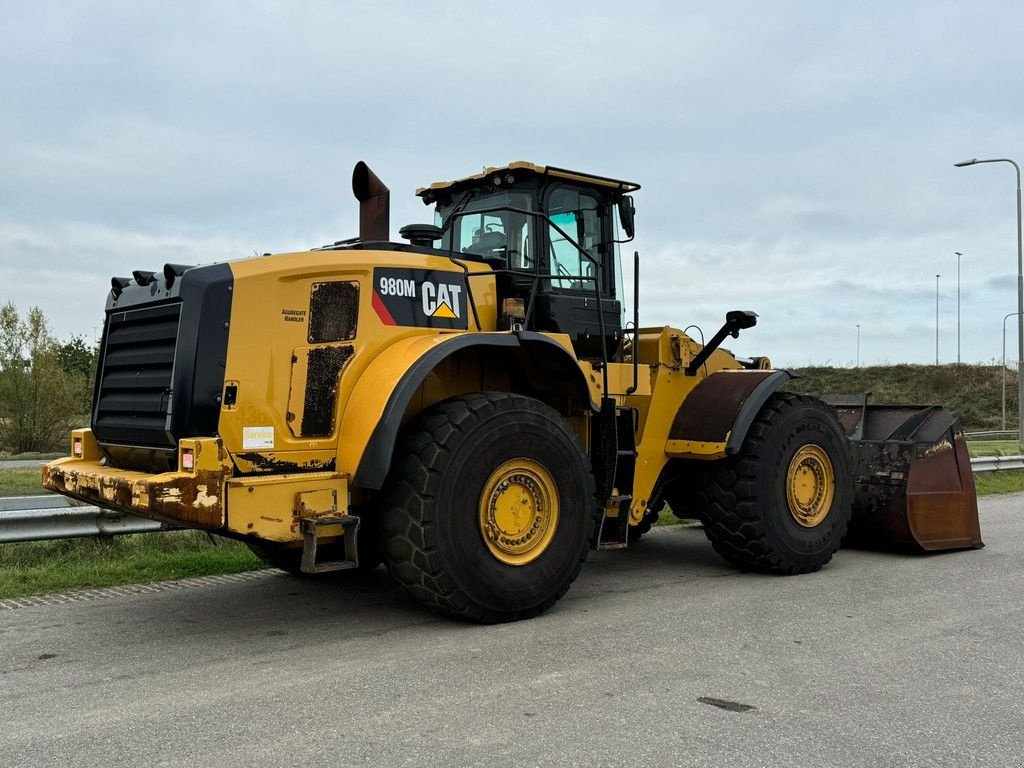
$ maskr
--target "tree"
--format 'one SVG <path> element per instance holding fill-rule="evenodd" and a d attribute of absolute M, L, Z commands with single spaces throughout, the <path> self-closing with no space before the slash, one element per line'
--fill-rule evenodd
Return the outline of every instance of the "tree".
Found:
<path fill-rule="evenodd" d="M 62 370 L 68 375 L 85 377 L 92 380 L 96 372 L 98 360 L 98 345 L 88 343 L 83 336 L 75 335 L 69 341 L 59 344 L 57 348 L 57 360 Z"/>
<path fill-rule="evenodd" d="M 61 354 L 63 348 L 52 336 L 44 314 L 38 307 L 32 307 L 22 319 L 13 303 L 9 302 L 0 309 L 0 448 L 16 453 L 31 451 L 49 451 L 64 448 L 71 426 L 88 412 L 88 404 L 83 408 L 82 399 L 88 389 L 89 373 L 82 373 L 86 358 L 80 354 L 75 338 L 69 343 L 70 349 Z"/>

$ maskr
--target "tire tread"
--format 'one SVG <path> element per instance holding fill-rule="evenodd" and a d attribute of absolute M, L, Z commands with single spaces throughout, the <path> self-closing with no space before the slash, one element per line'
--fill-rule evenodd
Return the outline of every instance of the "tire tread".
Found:
<path fill-rule="evenodd" d="M 743 569 L 770 573 L 797 574 L 817 571 L 832 559 L 835 549 L 817 564 L 796 563 L 774 548 L 762 519 L 761 501 L 756 495 L 759 472 L 762 471 L 769 436 L 788 411 L 803 405 L 822 402 L 813 397 L 776 392 L 760 412 L 749 430 L 739 455 L 712 466 L 700 475 L 701 482 L 696 497 L 696 508 L 701 511 L 704 530 L 715 551 L 727 561 Z M 841 521 L 841 530 L 835 540 L 842 541 L 850 518 L 847 514 Z"/>
<path fill-rule="evenodd" d="M 431 610 L 466 620 L 482 623 L 496 623 L 530 618 L 548 609 L 565 594 L 580 572 L 589 552 L 586 547 L 573 567 L 570 577 L 542 603 L 525 610 L 506 612 L 488 609 L 473 602 L 455 583 L 444 567 L 437 546 L 433 502 L 442 478 L 442 467 L 462 437 L 477 423 L 506 409 L 520 409 L 542 414 L 559 425 L 576 441 L 576 437 L 558 412 L 538 400 L 511 393 L 485 392 L 454 397 L 435 405 L 415 420 L 400 440 L 382 507 L 385 558 L 390 572 L 405 593 Z M 590 525 L 597 525 L 602 511 L 595 500 Z M 588 472 L 590 498 L 596 494 L 593 476 Z"/>

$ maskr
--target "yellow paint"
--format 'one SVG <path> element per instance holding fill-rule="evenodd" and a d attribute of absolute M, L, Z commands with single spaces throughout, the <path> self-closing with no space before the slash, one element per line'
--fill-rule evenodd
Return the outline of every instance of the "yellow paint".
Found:
<path fill-rule="evenodd" d="M 80 441 L 82 445 L 82 449 L 83 453 L 80 459 L 86 461 L 98 461 L 101 457 L 101 453 L 98 445 L 93 435 L 92 430 L 88 428 L 73 430 L 71 434 L 71 456 L 74 457 L 74 448 L 76 441 Z"/>
<path fill-rule="evenodd" d="M 456 315 L 446 303 L 440 301 L 432 316 L 442 318 L 455 319 Z"/>
<path fill-rule="evenodd" d="M 479 500 L 479 522 L 481 534 L 488 549 L 495 558 L 508 565 L 519 566 L 533 562 L 546 551 L 556 531 L 559 519 L 559 502 L 557 490 L 553 477 L 542 464 L 526 458 L 518 458 L 503 463 L 490 476 L 485 484 Z"/>
<path fill-rule="evenodd" d="M 373 268 L 380 265 L 462 272 L 446 258 L 389 251 L 321 251 L 278 255 L 231 263 L 234 280 L 231 328 L 242 330 L 230 333 L 225 379 L 239 384 L 236 404 L 222 409 L 219 430 L 241 473 L 272 472 L 276 467 L 317 469 L 333 459 L 336 472 L 353 475 L 397 382 L 421 356 L 461 331 L 385 326 L 371 306 Z M 336 280 L 358 282 L 361 297 L 355 338 L 340 342 L 354 349 L 338 380 L 334 430 L 328 437 L 304 437 L 300 435 L 305 393 L 307 352 L 312 346 L 308 338 L 308 314 L 305 323 L 294 322 L 296 311 L 307 311 L 311 285 Z M 445 363 L 427 379 L 414 398 L 410 415 L 456 393 L 511 389 L 508 371 L 482 365 L 470 370 Z M 465 261 L 483 332 L 495 333 L 498 307 L 493 275 L 485 274 L 487 265 Z M 244 450 L 241 430 L 247 426 L 273 426 L 274 449 Z M 566 415 L 583 439 L 589 434 L 585 418 L 567 411 Z M 588 383 L 592 401 L 600 399 L 600 377 Z M 566 335 L 549 335 L 572 355 L 572 347 Z M 476 331 L 467 301 L 464 307 L 471 332 Z M 553 386 L 538 372 L 534 386 Z"/>
<path fill-rule="evenodd" d="M 673 458 L 680 458 L 704 460 L 720 459 L 726 457 L 726 442 L 706 442 L 687 440 L 668 439 L 666 443 L 665 450 L 666 454 Z"/>
<path fill-rule="evenodd" d="M 638 524 L 643 518 L 655 486 L 670 458 L 676 458 L 670 451 L 668 436 L 674 418 L 690 392 L 709 374 L 719 370 L 741 368 L 738 362 L 728 353 L 720 349 L 713 353 L 706 364 L 693 376 L 686 376 L 685 367 L 702 347 L 681 331 L 670 327 L 641 328 L 638 333 L 638 343 L 641 385 L 635 394 L 615 398 L 621 403 L 638 411 L 637 456 L 630 513 L 630 524 Z M 632 382 L 631 365 L 621 365 L 615 373 L 620 379 L 612 393 L 624 392 L 621 377 L 626 376 Z M 687 457 L 709 459 L 718 457 L 711 454 L 700 454 Z"/>
<path fill-rule="evenodd" d="M 299 519 L 306 518 L 343 516 L 348 514 L 348 477 L 338 473 L 322 472 L 234 478 L 227 482 L 227 531 L 277 542 L 291 542 L 300 540 Z M 331 535 L 331 531 L 321 531 L 321 537 Z"/>
<path fill-rule="evenodd" d="M 823 521 L 830 511 L 835 491 L 835 472 L 826 451 L 817 444 L 809 443 L 800 447 L 793 456 L 787 469 L 786 482 L 786 495 L 788 507 L 793 518 L 799 525 L 809 528 L 815 527 Z"/>

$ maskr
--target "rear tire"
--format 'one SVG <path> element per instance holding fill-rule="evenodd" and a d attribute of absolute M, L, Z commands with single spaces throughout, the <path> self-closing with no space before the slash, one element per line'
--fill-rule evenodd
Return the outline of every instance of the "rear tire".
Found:
<path fill-rule="evenodd" d="M 816 398 L 779 393 L 772 396 L 753 423 L 738 455 L 708 466 L 695 501 L 703 519 L 705 532 L 717 552 L 729 562 L 744 569 L 786 574 L 804 573 L 818 570 L 828 562 L 840 547 L 852 514 L 852 471 L 848 441 L 830 408 Z"/>
<path fill-rule="evenodd" d="M 384 490 L 380 497 L 385 560 L 392 576 L 411 597 L 431 609 L 463 619 L 491 623 L 529 618 L 549 608 L 566 592 L 585 562 L 601 511 L 594 498 L 595 488 L 589 464 L 573 431 L 557 412 L 537 400 L 508 393 L 480 393 L 452 398 L 427 410 L 413 423 L 401 440 Z"/>

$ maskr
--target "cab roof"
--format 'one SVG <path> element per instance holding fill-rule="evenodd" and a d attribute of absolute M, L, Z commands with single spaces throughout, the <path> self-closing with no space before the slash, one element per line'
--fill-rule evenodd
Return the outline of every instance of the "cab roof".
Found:
<path fill-rule="evenodd" d="M 623 193 L 629 193 L 640 189 L 640 185 L 632 182 L 618 180 L 592 174 L 550 166 L 542 166 L 523 161 L 516 161 L 503 166 L 485 168 L 481 173 L 456 180 L 436 182 L 427 187 L 418 188 L 415 193 L 429 203 L 441 191 L 453 192 L 466 187 L 476 186 L 480 181 L 504 172 L 514 172 L 517 177 L 537 176 L 542 177 L 552 177 L 589 185 L 617 190 Z"/>

